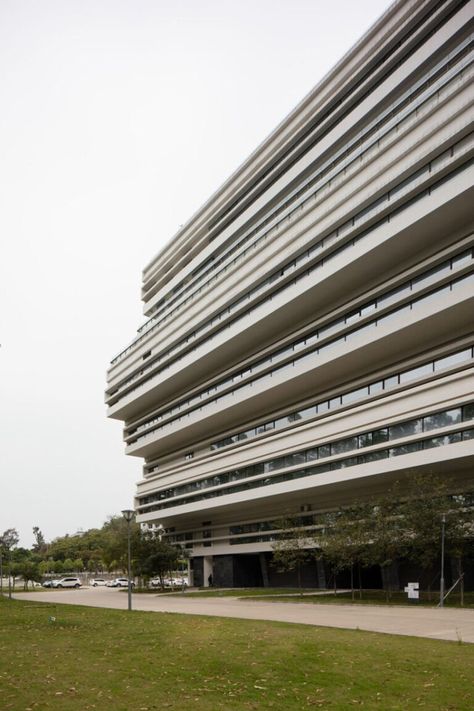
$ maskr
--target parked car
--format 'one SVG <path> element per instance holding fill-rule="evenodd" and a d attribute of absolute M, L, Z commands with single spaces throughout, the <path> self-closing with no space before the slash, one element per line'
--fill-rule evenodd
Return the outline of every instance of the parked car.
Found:
<path fill-rule="evenodd" d="M 90 580 L 89 584 L 94 587 L 100 586 L 104 586 L 107 584 L 105 579 L 101 578 L 95 578 Z"/>
<path fill-rule="evenodd" d="M 112 587 L 128 587 L 129 582 L 127 578 L 119 577 L 107 582 L 105 586 Z M 132 587 L 136 584 L 132 581 L 131 583 Z"/>
<path fill-rule="evenodd" d="M 46 588 L 50 588 L 55 586 L 55 582 L 56 583 L 59 581 L 56 579 L 50 579 L 43 581 L 42 586 L 42 587 Z"/>
<path fill-rule="evenodd" d="M 52 587 L 57 588 L 67 588 L 65 587 L 74 588 L 79 588 L 81 585 L 81 581 L 76 577 L 64 577 L 60 579 L 53 581 Z"/>
<path fill-rule="evenodd" d="M 163 583 L 164 587 L 169 588 L 180 588 L 188 586 L 188 581 L 184 578 L 164 578 Z M 150 585 L 153 587 L 161 587 L 161 582 L 159 578 L 150 580 Z"/>

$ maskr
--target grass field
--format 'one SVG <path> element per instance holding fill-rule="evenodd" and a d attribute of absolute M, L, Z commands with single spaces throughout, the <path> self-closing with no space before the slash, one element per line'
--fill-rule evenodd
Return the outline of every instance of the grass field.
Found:
<path fill-rule="evenodd" d="M 4 711 L 84 711 L 90 709 L 113 709 L 117 711 L 149 711 L 157 709 L 205 711 L 260 709 L 295 711 L 317 708 L 344 711 L 351 708 L 389 710 L 425 708 L 430 711 L 471 711 L 474 706 L 474 645 L 287 624 L 123 611 L 0 599 L 0 708 Z"/>

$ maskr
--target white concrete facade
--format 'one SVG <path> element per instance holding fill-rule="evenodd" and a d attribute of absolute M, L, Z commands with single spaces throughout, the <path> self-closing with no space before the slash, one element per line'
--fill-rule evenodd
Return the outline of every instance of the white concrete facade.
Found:
<path fill-rule="evenodd" d="M 271 550 L 275 520 L 285 512 L 302 513 L 316 525 L 324 522 L 324 512 L 376 491 L 421 469 L 451 475 L 457 488 L 471 492 L 474 453 L 474 283 L 472 32 L 473 1 L 399 0 L 388 11 L 144 269 L 142 290 L 146 320 L 129 346 L 109 365 L 106 398 L 109 416 L 123 421 L 127 454 L 144 458 L 143 479 L 137 484 L 136 507 L 140 523 L 163 526 L 170 540 L 185 545 L 194 560 L 195 582 L 203 584 L 211 571 L 216 583 L 251 584 L 266 577 L 264 558 Z"/>

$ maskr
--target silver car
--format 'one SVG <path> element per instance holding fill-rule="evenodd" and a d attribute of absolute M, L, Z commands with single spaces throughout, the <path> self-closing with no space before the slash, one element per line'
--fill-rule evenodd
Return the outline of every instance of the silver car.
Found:
<path fill-rule="evenodd" d="M 57 588 L 77 588 L 81 587 L 81 581 L 76 577 L 65 577 L 53 581 L 52 587 Z"/>

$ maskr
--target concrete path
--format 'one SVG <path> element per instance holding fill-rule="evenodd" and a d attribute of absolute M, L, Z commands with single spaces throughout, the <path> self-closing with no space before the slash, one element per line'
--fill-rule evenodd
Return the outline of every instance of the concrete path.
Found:
<path fill-rule="evenodd" d="M 133 609 L 147 611 L 278 621 L 311 625 L 363 630 L 386 633 L 474 643 L 474 611 L 470 610 L 396 606 L 390 607 L 361 605 L 267 602 L 229 597 L 213 597 L 201 598 L 189 596 L 185 593 L 169 595 L 139 594 L 133 596 Z M 108 588 L 85 588 L 78 590 L 49 591 L 34 593 L 16 593 L 14 598 L 59 604 L 73 604 L 121 609 L 127 609 L 127 595 L 125 591 Z"/>

